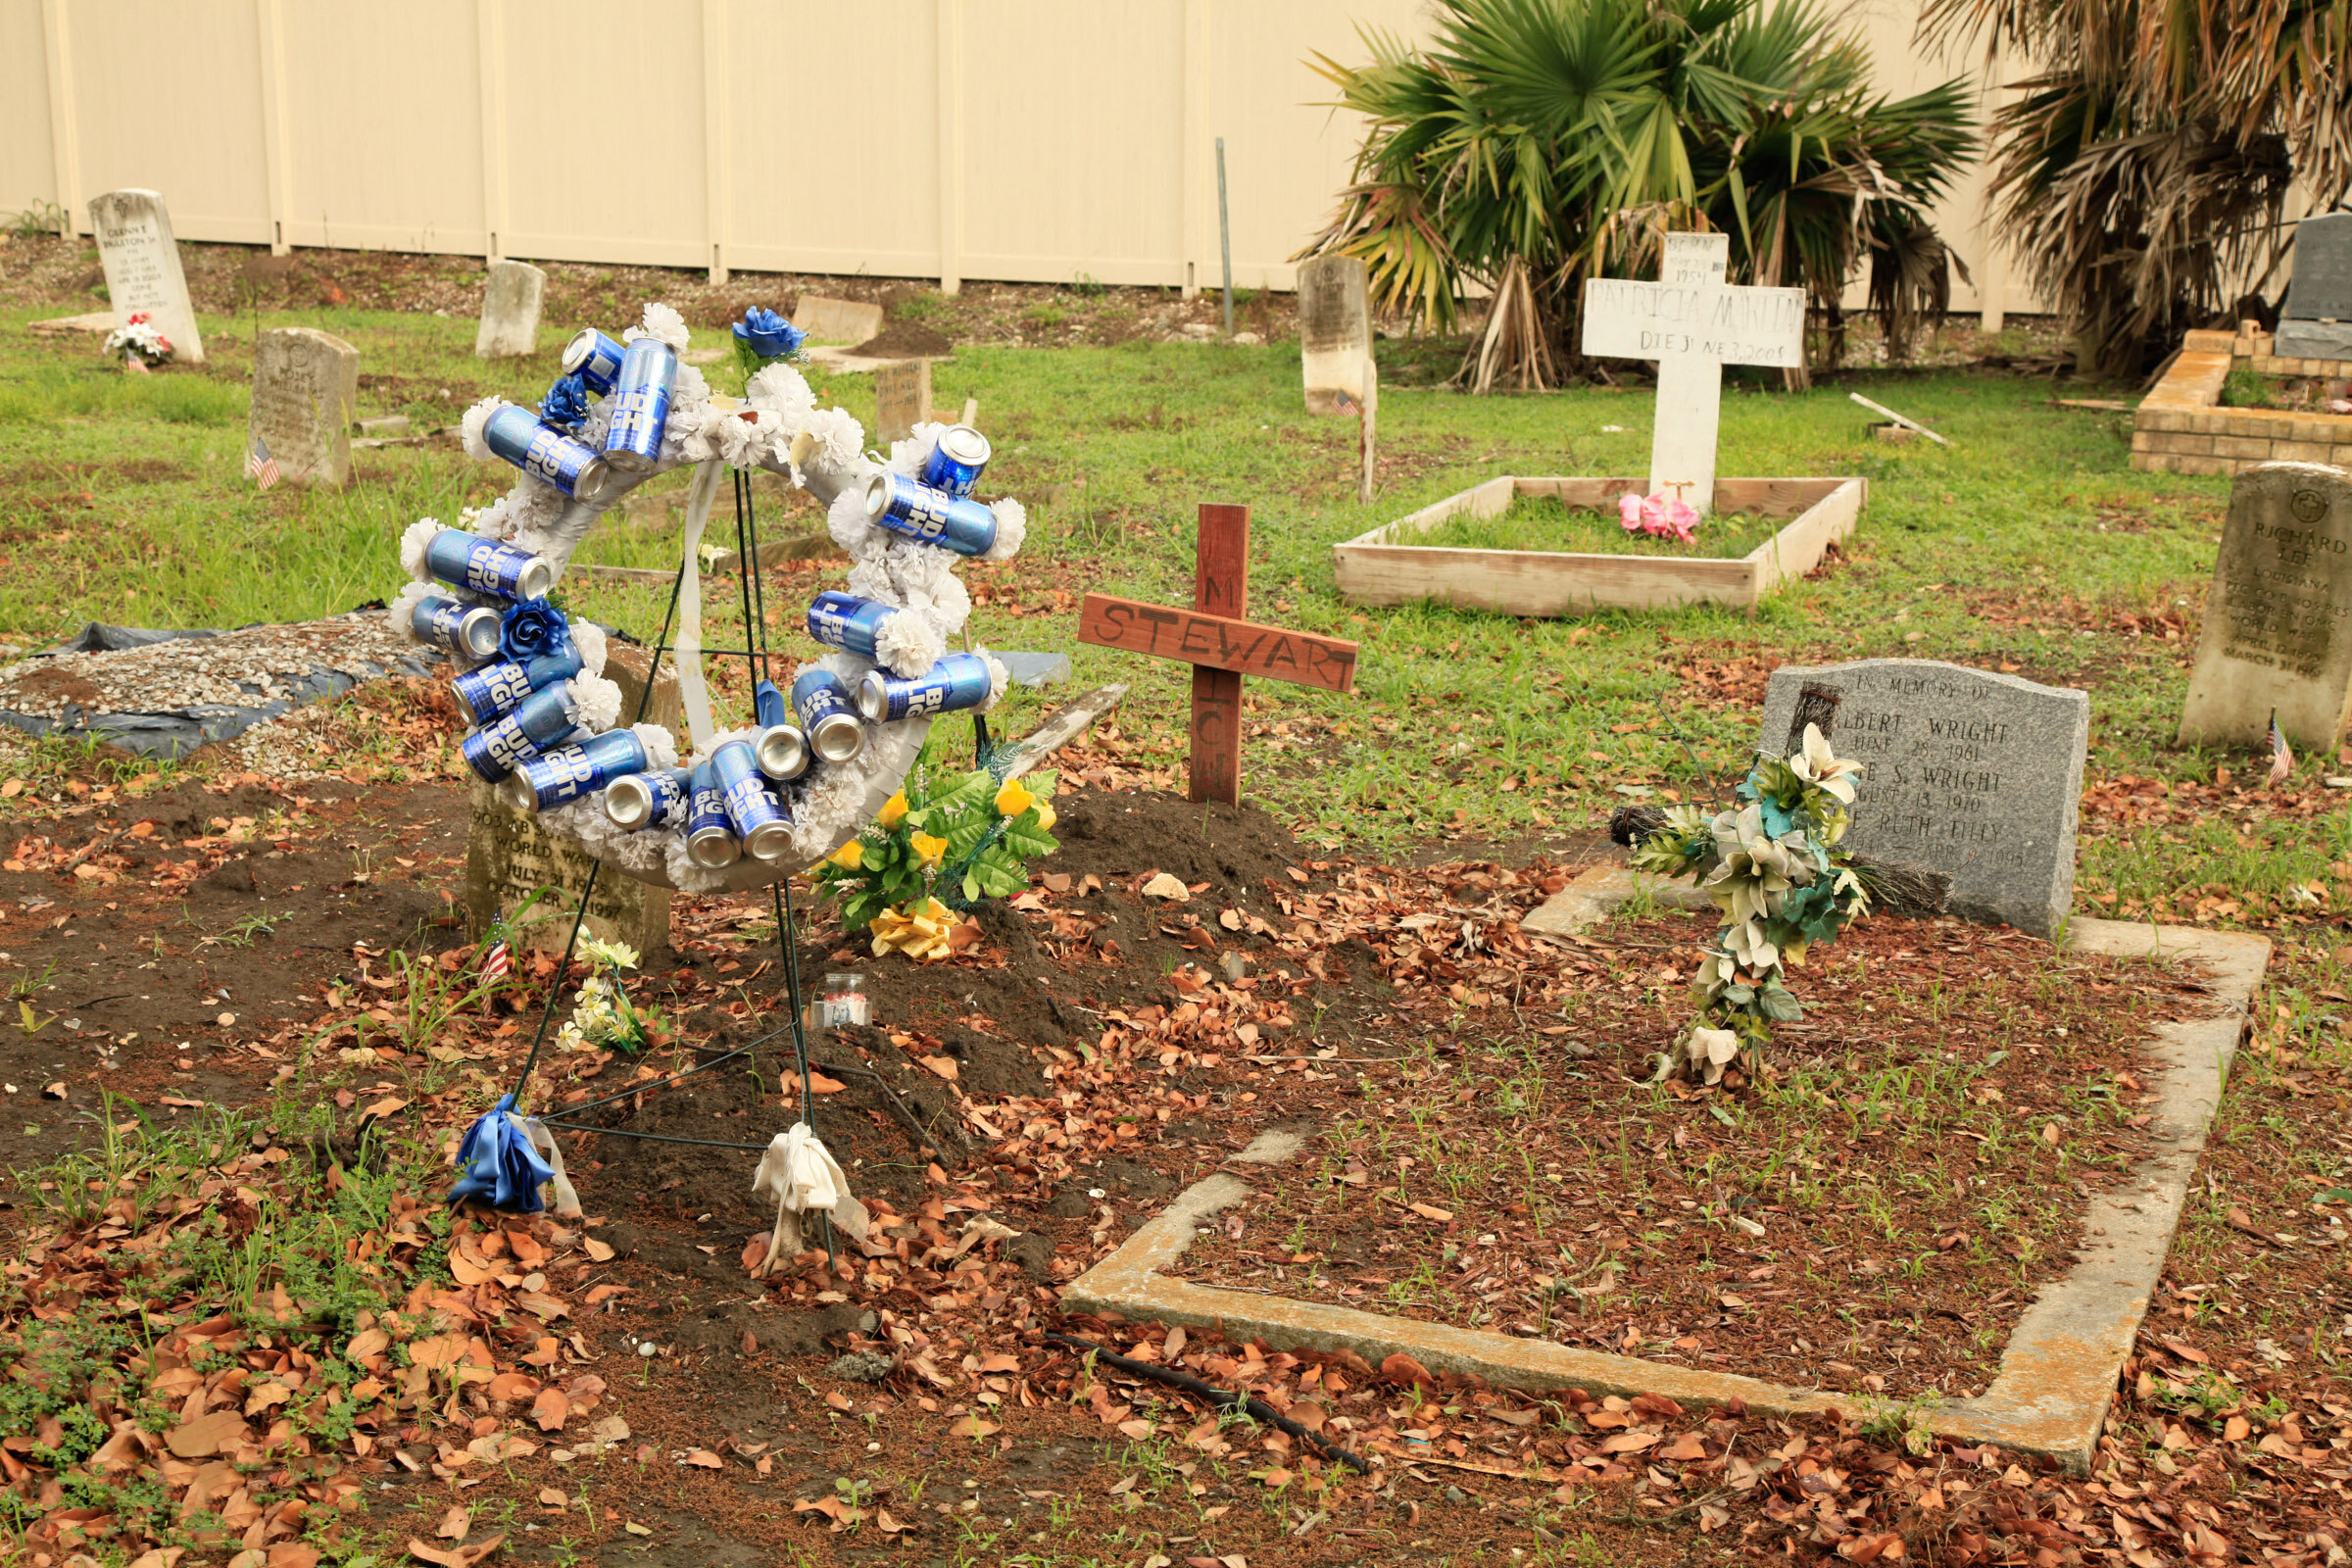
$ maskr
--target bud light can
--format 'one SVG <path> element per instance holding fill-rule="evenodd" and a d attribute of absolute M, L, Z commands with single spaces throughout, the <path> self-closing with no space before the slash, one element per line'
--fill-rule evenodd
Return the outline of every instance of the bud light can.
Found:
<path fill-rule="evenodd" d="M 492 451 L 527 475 L 545 481 L 571 497 L 592 503 L 601 500 L 616 478 L 606 462 L 589 447 L 564 431 L 546 424 L 528 409 L 509 404 L 493 412 L 483 428 L 483 438 Z"/>
<path fill-rule="evenodd" d="M 792 834 L 790 819 L 760 774 L 750 742 L 738 739 L 718 747 L 710 760 L 713 778 L 721 790 L 724 808 L 744 852 L 762 861 L 773 862 L 788 854 Z"/>
<path fill-rule="evenodd" d="M 785 722 L 771 725 L 764 729 L 753 743 L 757 760 L 761 772 L 770 779 L 780 783 L 798 779 L 808 772 L 812 760 L 805 732 L 796 724 Z"/>
<path fill-rule="evenodd" d="M 650 761 L 642 740 L 630 729 L 615 729 L 521 760 L 501 789 L 508 803 L 520 811 L 542 811 L 595 793 L 620 777 L 641 773 Z"/>
<path fill-rule="evenodd" d="M 639 337 L 627 345 L 611 399 L 612 416 L 603 444 L 603 456 L 612 467 L 631 473 L 649 472 L 659 461 L 678 367 L 677 355 L 665 342 L 654 337 Z"/>
<path fill-rule="evenodd" d="M 567 644 L 563 650 L 525 662 L 501 662 L 462 674 L 453 681 L 453 692 L 474 725 L 486 724 L 515 708 L 535 691 L 580 672 L 583 659 L 575 647 Z"/>
<path fill-rule="evenodd" d="M 921 482 L 957 499 L 971 499 L 993 452 L 988 438 L 971 426 L 958 424 L 944 431 L 922 467 Z"/>
<path fill-rule="evenodd" d="M 629 773 L 613 779 L 606 788 L 604 796 L 606 814 L 616 826 L 632 831 L 682 824 L 690 800 L 690 773 L 683 768 Z"/>
<path fill-rule="evenodd" d="M 756 683 L 754 691 L 756 722 L 763 728 L 788 723 L 792 716 L 789 704 L 783 693 L 772 680 L 762 678 Z"/>
<path fill-rule="evenodd" d="M 596 328 L 585 328 L 576 334 L 564 348 L 561 361 L 563 374 L 579 376 L 585 385 L 600 396 L 611 394 L 618 377 L 625 352 L 621 344 Z"/>
<path fill-rule="evenodd" d="M 518 602 L 542 598 L 554 584 L 557 574 L 554 564 L 542 557 L 527 555 L 500 542 L 452 528 L 444 528 L 429 541 L 425 554 L 425 566 L 431 575 L 442 582 Z"/>
<path fill-rule="evenodd" d="M 500 612 L 487 606 L 468 606 L 448 598 L 435 596 L 420 599 L 412 610 L 411 628 L 416 639 L 473 659 L 487 658 L 499 651 L 503 617 Z"/>
<path fill-rule="evenodd" d="M 792 701 L 806 744 L 817 760 L 836 764 L 850 760 L 861 752 L 865 738 L 849 687 L 837 676 L 819 666 L 802 671 L 792 687 Z"/>
<path fill-rule="evenodd" d="M 520 761 L 563 746 L 572 739 L 578 724 L 568 683 L 561 683 L 533 693 L 513 710 L 466 736 L 461 749 L 466 760 L 485 782 L 496 784 L 504 781 Z"/>
<path fill-rule="evenodd" d="M 723 869 L 740 859 L 741 848 L 728 822 L 722 790 L 715 781 L 710 760 L 693 768 L 688 785 L 687 851 L 693 864 L 708 869 Z"/>
<path fill-rule="evenodd" d="M 989 700 L 994 682 L 985 660 L 976 654 L 952 652 L 921 676 L 911 679 L 897 678 L 882 670 L 869 671 L 862 679 L 857 692 L 859 714 L 873 722 L 888 722 L 978 708 Z"/>
<path fill-rule="evenodd" d="M 818 643 L 870 660 L 878 660 L 878 637 L 884 622 L 900 611 L 895 607 L 840 591 L 830 590 L 818 594 L 805 614 L 808 633 Z"/>
<path fill-rule="evenodd" d="M 883 471 L 870 479 L 865 497 L 867 518 L 873 525 L 969 557 L 983 556 L 995 545 L 997 533 L 996 515 L 985 504 L 956 495 L 899 473 Z"/>

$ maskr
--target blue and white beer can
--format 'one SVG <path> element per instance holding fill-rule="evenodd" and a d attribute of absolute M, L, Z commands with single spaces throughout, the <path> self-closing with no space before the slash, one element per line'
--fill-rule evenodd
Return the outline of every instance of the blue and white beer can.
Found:
<path fill-rule="evenodd" d="M 863 747 L 865 738 L 851 690 L 839 677 L 820 667 L 812 667 L 802 672 L 792 687 L 792 702 L 806 745 L 818 760 L 839 764 L 857 757 Z M 851 598 L 846 595 L 820 597 Z"/>
<path fill-rule="evenodd" d="M 880 669 L 868 672 L 860 682 L 857 696 L 858 711 L 867 721 L 880 723 L 978 708 L 989 700 L 993 682 L 987 663 L 978 654 L 952 652 L 921 676 L 910 679 L 895 677 Z"/>
<path fill-rule="evenodd" d="M 621 777 L 641 774 L 651 761 L 642 741 L 629 729 L 616 729 L 522 760 L 503 787 L 506 800 L 519 810 L 538 811 L 552 808 L 603 789 Z"/>
<path fill-rule="evenodd" d="M 497 784 L 507 779 L 520 761 L 561 747 L 572 739 L 578 724 L 567 684 L 560 684 L 533 693 L 516 708 L 466 736 L 461 748 L 466 760 L 485 782 Z"/>
<path fill-rule="evenodd" d="M 727 817 L 723 791 L 715 779 L 710 760 L 694 767 L 690 776 L 687 827 L 687 851 L 693 864 L 708 869 L 723 869 L 739 860 L 742 851 Z"/>
<path fill-rule="evenodd" d="M 988 506 L 895 472 L 882 472 L 870 478 L 865 498 L 867 518 L 873 525 L 969 557 L 983 556 L 994 546 L 997 535 L 997 517 Z"/>
<path fill-rule="evenodd" d="M 970 426 L 958 424 L 944 431 L 922 467 L 921 482 L 957 499 L 971 499 L 992 455 L 992 446 L 984 434 Z"/>
<path fill-rule="evenodd" d="M 788 853 L 791 836 L 791 821 L 760 772 L 751 744 L 738 738 L 717 748 L 710 760 L 713 778 L 721 792 L 725 812 L 743 851 L 763 861 L 773 862 Z"/>
<path fill-rule="evenodd" d="M 819 593 L 806 612 L 806 625 L 811 637 L 821 644 L 870 660 L 878 660 L 878 638 L 885 620 L 901 612 L 894 607 L 834 589 Z"/>
<path fill-rule="evenodd" d="M 611 419 L 603 444 L 603 457 L 613 467 L 631 473 L 649 472 L 659 461 L 678 367 L 677 355 L 663 340 L 641 336 L 627 346 L 610 400 Z"/>
<path fill-rule="evenodd" d="M 473 659 L 487 658 L 499 651 L 504 620 L 500 612 L 487 606 L 470 606 L 446 597 L 432 596 L 418 600 L 412 610 L 411 630 L 417 640 Z"/>
<path fill-rule="evenodd" d="M 606 814 L 617 826 L 630 831 L 680 825 L 685 819 L 691 797 L 689 772 L 684 768 L 672 768 L 625 774 L 611 780 L 604 793 Z"/>
<path fill-rule="evenodd" d="M 525 662 L 507 661 L 489 664 L 458 676 L 453 682 L 453 693 L 475 725 L 486 724 L 512 710 L 534 692 L 581 671 L 583 662 L 576 647 L 567 644 L 563 650 Z"/>
<path fill-rule="evenodd" d="M 611 394 L 618 378 L 625 352 L 621 344 L 596 328 L 584 328 L 569 341 L 561 358 L 562 371 L 567 375 L 578 375 L 589 388 L 600 396 Z"/>
<path fill-rule="evenodd" d="M 517 602 L 545 597 L 558 576 L 554 564 L 542 557 L 527 555 L 503 543 L 454 528 L 444 528 L 429 541 L 425 554 L 426 570 L 441 582 Z"/>
<path fill-rule="evenodd" d="M 772 781 L 783 783 L 800 778 L 808 772 L 812 760 L 805 732 L 796 724 L 790 721 L 766 726 L 753 743 L 757 760 L 761 772 Z"/>
<path fill-rule="evenodd" d="M 592 503 L 601 500 L 615 480 L 607 460 L 568 433 L 544 423 L 529 410 L 510 403 L 493 412 L 483 428 L 484 440 L 494 453 L 530 476 L 547 482 L 569 496 Z"/>

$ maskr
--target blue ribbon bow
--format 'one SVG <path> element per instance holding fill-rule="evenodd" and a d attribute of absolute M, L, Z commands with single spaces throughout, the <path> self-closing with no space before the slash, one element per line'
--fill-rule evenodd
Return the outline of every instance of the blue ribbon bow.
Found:
<path fill-rule="evenodd" d="M 514 1095 L 502 1096 L 493 1109 L 476 1120 L 466 1135 L 456 1158 L 462 1173 L 447 1197 L 451 1205 L 480 1198 L 497 1210 L 529 1213 L 543 1209 L 539 1187 L 555 1178 L 553 1166 L 534 1150 L 520 1118 L 514 1113 Z"/>
<path fill-rule="evenodd" d="M 552 383 L 540 406 L 540 418 L 543 423 L 565 428 L 575 428 L 586 419 L 588 413 L 588 388 L 583 378 L 575 373 L 564 376 Z"/>

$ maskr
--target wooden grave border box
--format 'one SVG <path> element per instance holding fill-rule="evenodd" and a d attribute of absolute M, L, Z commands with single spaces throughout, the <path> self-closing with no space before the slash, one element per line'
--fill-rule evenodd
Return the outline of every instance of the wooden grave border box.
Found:
<path fill-rule="evenodd" d="M 1831 545 L 1853 534 L 1867 497 L 1867 480 L 1859 477 L 1718 478 L 1715 483 L 1716 514 L 1750 511 L 1789 521 L 1743 558 L 1722 559 L 1434 547 L 1397 542 L 1432 530 L 1455 516 L 1495 517 L 1520 496 L 1551 497 L 1571 506 L 1608 512 L 1623 494 L 1647 494 L 1648 480 L 1629 477 L 1519 477 L 1505 474 L 1334 546 L 1338 589 L 1347 602 L 1364 606 L 1394 606 L 1428 601 L 1523 616 L 1557 617 L 1606 609 L 1656 610 L 1705 603 L 1751 609 L 1776 588 L 1817 567 Z"/>

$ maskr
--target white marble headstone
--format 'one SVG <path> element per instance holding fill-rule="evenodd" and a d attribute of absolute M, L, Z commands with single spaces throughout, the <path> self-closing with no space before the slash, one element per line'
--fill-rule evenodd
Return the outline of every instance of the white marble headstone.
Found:
<path fill-rule="evenodd" d="M 526 357 L 534 353 L 547 277 L 543 270 L 524 262 L 507 260 L 491 263 L 475 348 L 477 358 Z"/>
<path fill-rule="evenodd" d="M 2266 740 L 2273 711 L 2291 746 L 2332 753 L 2352 720 L 2352 473 L 2321 465 L 2282 463 L 2247 467 L 2234 480 L 2179 733 L 2180 745 L 2252 746 Z"/>
<path fill-rule="evenodd" d="M 183 364 L 203 364 L 204 350 L 164 197 L 156 191 L 122 188 L 94 197 L 87 204 L 118 326 L 125 325 L 133 314 L 145 314 L 171 344 L 174 361 Z"/>
<path fill-rule="evenodd" d="M 266 443 L 285 482 L 341 486 L 350 480 L 350 423 L 356 401 L 360 355 L 354 345 L 312 327 L 264 330 L 257 342 L 249 422 L 249 444 L 256 436 Z"/>
<path fill-rule="evenodd" d="M 1310 414 L 1359 416 L 1366 393 L 1365 374 L 1373 354 L 1367 266 L 1359 257 L 1327 254 L 1301 264 L 1298 272 L 1298 306 L 1306 409 Z"/>

